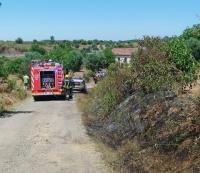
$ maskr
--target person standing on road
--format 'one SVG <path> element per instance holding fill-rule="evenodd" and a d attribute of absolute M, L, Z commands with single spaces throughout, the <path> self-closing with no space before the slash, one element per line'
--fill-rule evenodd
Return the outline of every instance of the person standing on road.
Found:
<path fill-rule="evenodd" d="M 73 88 L 74 86 L 73 79 L 72 79 L 74 75 L 72 70 L 70 70 L 66 69 L 66 73 L 67 72 L 65 76 L 65 78 L 63 82 L 63 88 L 65 91 L 66 96 L 69 96 L 69 99 L 73 99 Z"/>
<path fill-rule="evenodd" d="M 24 90 L 27 90 L 28 89 L 29 77 L 27 74 L 23 76 Z"/>
<path fill-rule="evenodd" d="M 69 99 L 73 99 L 73 84 L 72 77 L 69 76 L 71 75 L 66 75 L 64 80 L 63 87 L 65 89 L 65 93 L 69 96 Z"/>

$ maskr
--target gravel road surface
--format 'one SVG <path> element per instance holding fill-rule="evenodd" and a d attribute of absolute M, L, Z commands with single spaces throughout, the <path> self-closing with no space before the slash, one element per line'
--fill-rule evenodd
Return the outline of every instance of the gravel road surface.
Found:
<path fill-rule="evenodd" d="M 10 112 L 6 118 L 0 118 L 0 173 L 102 173 L 107 172 L 106 168 L 99 152 L 95 149 L 95 145 L 87 135 L 86 131 L 81 122 L 81 113 L 77 110 L 75 101 L 69 101 L 56 100 L 35 102 L 30 98 Z"/>

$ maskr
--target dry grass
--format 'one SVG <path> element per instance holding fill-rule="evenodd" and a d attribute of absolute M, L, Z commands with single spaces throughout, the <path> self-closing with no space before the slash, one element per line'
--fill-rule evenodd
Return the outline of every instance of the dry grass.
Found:
<path fill-rule="evenodd" d="M 10 107 L 14 104 L 19 102 L 20 101 L 24 99 L 28 96 L 28 94 L 23 88 L 23 83 L 18 77 L 14 76 L 9 76 L 7 80 L 2 82 L 1 81 L 0 88 L 0 112 L 1 112 Z M 9 81 L 14 81 L 10 87 L 8 83 L 7 82 Z M 16 86 L 11 86 L 14 85 Z"/>
<path fill-rule="evenodd" d="M 133 170 L 140 173 L 199 173 L 200 169 L 200 133 L 199 135 L 200 127 L 200 114 L 199 116 L 200 103 L 192 99 L 183 97 L 178 98 L 174 98 L 174 100 L 149 102 L 140 114 L 141 121 L 147 125 L 146 130 L 141 133 L 137 132 L 133 137 L 131 132 L 133 127 L 129 128 L 129 123 L 134 123 L 134 118 L 128 121 L 124 119 L 128 113 L 127 111 L 132 111 L 135 103 L 129 104 L 132 108 L 125 107 L 121 108 L 124 113 L 122 114 L 117 114 L 119 121 L 121 125 L 117 127 L 118 132 L 112 133 L 107 129 L 111 126 L 106 124 L 113 121 L 110 117 L 107 121 L 91 114 L 87 106 L 92 100 L 90 93 L 87 95 L 78 97 L 78 106 L 81 111 L 83 111 L 83 121 L 88 130 L 88 133 L 98 139 L 99 147 L 104 156 L 105 161 L 112 167 L 119 172 L 128 173 L 132 173 Z M 120 146 L 116 141 L 116 145 L 113 149 L 102 143 L 107 143 L 111 142 L 114 144 L 116 139 L 121 141 Z M 129 134 L 124 141 L 123 137 L 128 132 Z M 87 99 L 91 99 L 89 103 Z M 101 148 L 103 144 L 103 149 Z"/>
<path fill-rule="evenodd" d="M 122 172 L 118 169 L 116 163 L 117 165 L 117 161 L 118 157 L 117 155 L 118 153 L 116 151 L 111 148 L 107 146 L 101 141 L 96 138 L 92 138 L 92 140 L 96 146 L 97 151 L 101 153 L 102 154 L 101 156 L 104 161 L 104 164 L 105 162 L 107 169 L 108 167 L 108 173 L 120 173 Z"/>

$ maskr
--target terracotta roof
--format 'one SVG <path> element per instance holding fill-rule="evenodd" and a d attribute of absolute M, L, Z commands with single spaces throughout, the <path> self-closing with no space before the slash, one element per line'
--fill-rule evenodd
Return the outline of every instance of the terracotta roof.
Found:
<path fill-rule="evenodd" d="M 134 53 L 137 52 L 138 49 L 136 48 L 113 48 L 112 51 L 114 55 L 116 55 L 121 56 L 119 55 L 124 56 L 130 56 Z"/>

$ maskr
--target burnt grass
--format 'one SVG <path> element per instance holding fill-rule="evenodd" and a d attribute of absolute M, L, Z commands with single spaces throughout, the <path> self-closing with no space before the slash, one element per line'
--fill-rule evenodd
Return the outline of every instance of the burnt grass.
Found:
<path fill-rule="evenodd" d="M 89 134 L 99 139 L 109 147 L 113 148 L 118 154 L 117 163 L 114 163 L 116 169 L 122 172 L 133 173 L 133 172 L 140 173 L 187 173 L 200 173 L 200 103 L 196 99 L 189 97 L 177 97 L 173 92 L 156 92 L 158 93 L 147 94 L 141 97 L 140 93 L 136 93 L 129 97 L 116 108 L 111 115 L 101 118 L 89 114 L 88 112 L 83 114 L 83 118 Z"/>

